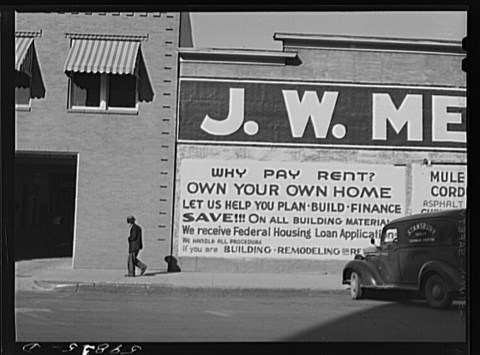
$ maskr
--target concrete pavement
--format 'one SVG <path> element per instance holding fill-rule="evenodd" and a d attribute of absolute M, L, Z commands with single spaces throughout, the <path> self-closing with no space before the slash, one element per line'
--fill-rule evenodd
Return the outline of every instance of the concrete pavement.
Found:
<path fill-rule="evenodd" d="M 126 270 L 78 269 L 72 269 L 72 258 L 56 258 L 54 259 L 40 259 L 20 261 L 15 263 L 15 290 L 75 292 L 110 292 L 171 294 L 176 293 L 203 292 L 218 295 L 265 294 L 294 294 L 310 296 L 327 292 L 346 292 L 347 286 L 341 284 L 341 271 L 330 272 L 280 273 L 234 273 L 212 272 L 186 272 L 168 273 L 162 270 L 152 270 L 148 269 L 144 275 L 133 278 L 125 277 Z"/>

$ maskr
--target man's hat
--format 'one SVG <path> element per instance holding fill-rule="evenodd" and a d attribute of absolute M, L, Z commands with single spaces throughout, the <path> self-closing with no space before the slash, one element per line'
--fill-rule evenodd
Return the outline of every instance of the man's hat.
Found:
<path fill-rule="evenodd" d="M 127 222 L 131 222 L 136 220 L 134 216 L 132 215 L 131 215 L 127 217 Z"/>

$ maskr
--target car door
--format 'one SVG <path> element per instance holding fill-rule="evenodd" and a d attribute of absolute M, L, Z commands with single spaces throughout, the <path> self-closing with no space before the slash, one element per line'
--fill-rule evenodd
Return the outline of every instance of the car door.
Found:
<path fill-rule="evenodd" d="M 408 222 L 398 227 L 402 230 L 403 239 L 399 252 L 399 262 L 401 273 L 401 284 L 413 286 L 417 284 L 418 278 L 418 273 L 425 260 L 428 258 L 428 249 L 423 248 L 420 244 L 411 239 L 411 235 L 410 235 L 412 226 L 418 225 L 418 221 Z"/>
<path fill-rule="evenodd" d="M 384 281 L 387 285 L 392 284 L 397 284 L 401 282 L 401 277 L 399 263 L 398 241 L 399 233 L 397 226 L 391 226 L 383 232 L 376 265 Z"/>

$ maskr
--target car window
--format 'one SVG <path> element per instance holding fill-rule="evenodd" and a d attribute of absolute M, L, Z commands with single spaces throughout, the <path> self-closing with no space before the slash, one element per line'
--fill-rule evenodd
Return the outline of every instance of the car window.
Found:
<path fill-rule="evenodd" d="M 395 245 L 398 240 L 398 232 L 397 228 L 392 227 L 385 230 L 383 235 L 382 236 L 381 244 L 382 248 L 387 248 L 385 249 L 391 248 Z"/>

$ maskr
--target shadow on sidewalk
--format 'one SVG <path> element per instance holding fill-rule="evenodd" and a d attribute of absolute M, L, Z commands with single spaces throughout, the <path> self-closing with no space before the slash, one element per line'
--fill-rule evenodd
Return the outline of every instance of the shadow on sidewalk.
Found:
<path fill-rule="evenodd" d="M 140 277 L 157 276 L 155 275 L 167 274 L 170 272 L 166 271 L 159 271 L 157 272 L 147 272 L 143 275 Z"/>

